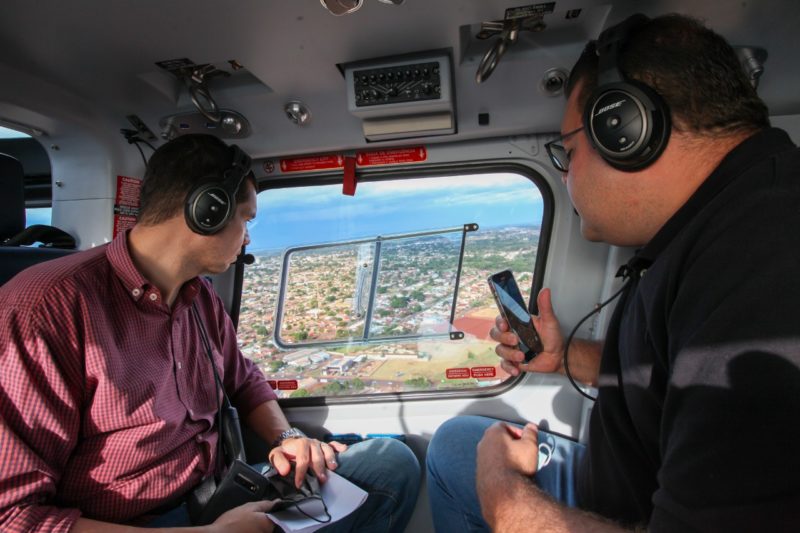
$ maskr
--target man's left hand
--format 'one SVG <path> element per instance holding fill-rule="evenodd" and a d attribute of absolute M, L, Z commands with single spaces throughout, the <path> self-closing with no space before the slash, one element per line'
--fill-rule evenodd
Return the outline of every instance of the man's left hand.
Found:
<path fill-rule="evenodd" d="M 538 426 L 529 422 L 523 429 L 503 422 L 498 422 L 489 427 L 477 447 L 477 491 L 484 513 L 491 510 L 496 504 L 495 499 L 500 498 L 504 499 L 509 497 L 508 493 L 496 489 L 499 487 L 510 487 L 519 476 L 531 477 L 538 469 Z"/>
<path fill-rule="evenodd" d="M 347 445 L 334 441 L 328 443 L 310 438 L 298 437 L 284 440 L 278 447 L 272 449 L 269 454 L 269 460 L 282 476 L 287 475 L 291 469 L 291 462 L 295 462 L 295 486 L 299 488 L 302 484 L 309 467 L 313 470 L 320 482 L 324 483 L 327 479 L 327 470 L 334 471 L 337 467 L 336 453 L 341 453 L 347 449 Z"/>

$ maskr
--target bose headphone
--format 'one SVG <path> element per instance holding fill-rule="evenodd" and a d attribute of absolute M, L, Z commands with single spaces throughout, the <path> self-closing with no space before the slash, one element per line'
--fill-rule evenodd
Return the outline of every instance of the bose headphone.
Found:
<path fill-rule="evenodd" d="M 637 14 L 602 32 L 597 41 L 598 69 L 597 88 L 588 99 L 584 112 L 583 121 L 588 137 L 605 161 L 615 168 L 624 171 L 640 170 L 655 162 L 667 145 L 671 129 L 671 115 L 666 102 L 650 87 L 639 81 L 626 79 L 618 67 L 620 52 L 631 31 L 648 21 L 648 17 Z"/>
<path fill-rule="evenodd" d="M 220 178 L 198 184 L 187 194 L 184 213 L 187 224 L 195 232 L 202 235 L 211 235 L 220 231 L 229 221 L 235 212 L 237 191 L 250 170 L 251 158 L 236 145 L 231 145 L 229 149 L 231 154 L 231 163 Z"/>

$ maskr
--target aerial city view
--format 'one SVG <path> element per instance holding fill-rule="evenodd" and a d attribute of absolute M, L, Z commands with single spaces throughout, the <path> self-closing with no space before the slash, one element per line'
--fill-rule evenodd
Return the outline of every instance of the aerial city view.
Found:
<path fill-rule="evenodd" d="M 489 332 L 497 312 L 486 281 L 491 273 L 508 268 L 514 272 L 524 296 L 528 300 L 541 228 L 529 226 L 505 226 L 468 232 L 458 288 L 455 318 L 451 327 L 450 321 L 461 242 L 461 233 L 403 238 L 381 242 L 378 273 L 374 276 L 375 243 L 339 244 L 295 251 L 286 255 L 287 272 L 281 317 L 276 316 L 283 251 L 254 252 L 256 262 L 246 268 L 239 323 L 238 338 L 242 352 L 260 366 L 280 397 L 327 396 L 459 389 L 497 385 L 509 377 L 500 367 Z M 449 332 L 463 332 L 463 339 L 450 340 Z"/>

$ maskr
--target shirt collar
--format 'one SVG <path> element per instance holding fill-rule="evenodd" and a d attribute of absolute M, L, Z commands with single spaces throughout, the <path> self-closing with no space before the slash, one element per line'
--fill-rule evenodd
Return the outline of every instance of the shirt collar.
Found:
<path fill-rule="evenodd" d="M 754 165 L 773 155 L 795 147 L 787 133 L 777 128 L 767 128 L 756 133 L 742 142 L 727 154 L 718 166 L 698 188 L 682 207 L 675 213 L 643 248 L 639 249 L 631 260 L 621 268 L 616 276 L 627 276 L 631 271 L 640 272 L 648 267 L 687 224 L 726 187 Z"/>
<path fill-rule="evenodd" d="M 124 285 L 129 296 L 137 302 L 146 295 L 155 294 L 159 295 L 153 301 L 161 300 L 158 289 L 149 282 L 134 265 L 128 245 L 128 234 L 130 229 L 118 234 L 109 245 L 106 251 L 107 258 L 116 275 Z M 185 283 L 179 292 L 179 299 L 189 305 L 199 291 L 201 283 L 197 277 Z"/>

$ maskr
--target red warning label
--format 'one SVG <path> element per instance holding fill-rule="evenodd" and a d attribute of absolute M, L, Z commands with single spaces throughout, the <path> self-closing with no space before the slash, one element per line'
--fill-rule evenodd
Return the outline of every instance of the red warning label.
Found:
<path fill-rule="evenodd" d="M 446 379 L 466 379 L 471 377 L 469 368 L 451 368 L 446 370 Z"/>
<path fill-rule="evenodd" d="M 114 209 L 114 221 L 113 234 L 114 236 L 132 227 L 136 224 L 139 212 L 140 200 L 141 180 L 136 178 L 118 175 Z"/>
<path fill-rule="evenodd" d="M 426 161 L 427 157 L 427 151 L 425 147 L 421 146 L 413 147 L 383 150 L 369 151 L 360 151 L 356 153 L 356 159 L 357 165 L 362 166 L 393 165 L 397 164 L 416 163 Z"/>
<path fill-rule="evenodd" d="M 278 390 L 294 390 L 298 389 L 298 384 L 297 380 L 279 380 L 277 384 L 278 386 Z"/>
<path fill-rule="evenodd" d="M 474 367 L 470 369 L 471 377 L 476 378 L 491 378 L 496 376 L 496 367 L 492 366 L 481 366 L 479 367 Z"/>
<path fill-rule="evenodd" d="M 343 168 L 344 164 L 344 157 L 341 155 L 323 155 L 319 156 L 280 159 L 280 170 L 285 173 L 290 172 L 298 172 L 322 170 Z"/>

